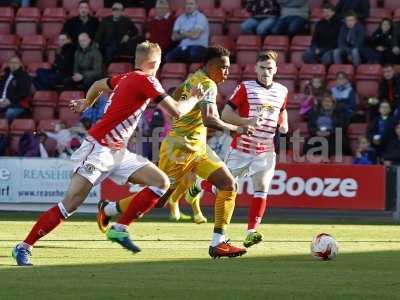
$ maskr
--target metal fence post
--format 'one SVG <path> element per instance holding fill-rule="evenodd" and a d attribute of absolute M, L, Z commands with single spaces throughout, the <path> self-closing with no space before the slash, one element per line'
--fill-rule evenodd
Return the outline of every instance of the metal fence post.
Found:
<path fill-rule="evenodd" d="M 400 221 L 400 167 L 397 167 L 396 174 L 396 207 L 394 212 L 393 215 L 394 220 L 399 221 Z"/>

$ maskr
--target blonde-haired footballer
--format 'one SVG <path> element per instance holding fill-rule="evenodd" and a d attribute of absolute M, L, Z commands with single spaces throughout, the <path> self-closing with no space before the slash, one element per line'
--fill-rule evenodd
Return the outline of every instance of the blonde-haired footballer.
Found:
<path fill-rule="evenodd" d="M 193 183 L 193 175 L 197 175 L 213 184 L 218 190 L 216 194 L 214 231 L 209 249 L 209 255 L 214 258 L 226 256 L 231 257 L 240 256 L 246 253 L 246 249 L 233 246 L 226 240 L 225 231 L 231 219 L 234 209 L 236 194 L 236 181 L 229 170 L 213 151 L 207 147 L 207 128 L 230 131 L 239 134 L 251 135 L 254 131 L 254 127 L 250 124 L 240 125 L 233 125 L 225 122 L 220 119 L 216 103 L 217 85 L 225 80 L 228 76 L 230 64 L 229 57 L 229 51 L 221 47 L 208 47 L 206 53 L 204 63 L 204 68 L 189 76 L 185 82 L 177 89 L 175 99 L 181 101 L 187 98 L 194 86 L 201 85 L 205 93 L 201 100 L 192 111 L 174 122 L 169 133 L 161 144 L 159 168 L 167 174 L 171 182 L 170 190 L 162 197 L 166 201 L 170 196 L 178 200 Z M 101 223 L 107 213 L 101 210 L 98 215 Z M 125 204 L 120 206 L 122 211 Z M 130 199 L 123 199 L 124 203 Z"/>
<path fill-rule="evenodd" d="M 227 155 L 225 163 L 235 178 L 249 176 L 252 180 L 254 191 L 249 209 L 247 231 L 243 244 L 246 248 L 261 242 L 264 236 L 256 230 L 262 219 L 266 208 L 268 190 L 275 171 L 276 157 L 274 146 L 274 138 L 278 125 L 280 133 L 288 133 L 288 121 L 286 108 L 288 89 L 284 86 L 272 80 L 277 71 L 277 54 L 272 51 L 258 53 L 255 69 L 257 76 L 256 80 L 243 81 L 236 89 L 222 112 L 222 120 L 240 126 L 251 125 L 255 126 L 255 133 L 251 135 L 237 133 L 232 141 L 230 150 Z M 193 197 L 197 194 L 192 192 L 198 190 L 200 186 L 211 191 L 209 184 L 197 182 L 188 190 Z"/>

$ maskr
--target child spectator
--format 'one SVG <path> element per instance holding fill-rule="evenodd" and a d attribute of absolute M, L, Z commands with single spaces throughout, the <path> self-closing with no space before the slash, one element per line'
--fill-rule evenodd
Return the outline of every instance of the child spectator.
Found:
<path fill-rule="evenodd" d="M 351 118 L 354 112 L 356 104 L 356 94 L 352 86 L 347 77 L 347 74 L 343 72 L 338 72 L 336 76 L 336 83 L 331 89 L 331 93 L 336 98 L 337 104 L 343 107 L 346 114 L 349 119 Z"/>
<path fill-rule="evenodd" d="M 384 18 L 381 22 L 379 26 L 373 34 L 371 38 L 371 45 L 373 49 L 374 56 L 374 60 L 381 64 L 393 63 L 395 62 L 394 55 L 392 51 L 392 48 L 394 41 L 393 23 L 389 18 Z"/>
<path fill-rule="evenodd" d="M 318 107 L 319 106 L 323 96 L 326 92 L 326 87 L 323 78 L 322 78 L 318 76 L 314 76 L 305 87 L 304 94 L 305 94 L 305 98 L 301 104 L 300 107 L 300 115 L 301 115 L 305 118 L 306 118 L 308 114 L 314 107 Z"/>
<path fill-rule="evenodd" d="M 354 158 L 353 159 L 353 164 L 358 164 L 367 165 L 376 164 L 377 162 L 377 158 L 375 149 L 373 148 L 368 140 L 368 138 L 364 136 L 363 136 L 358 139 L 358 143 Z"/>

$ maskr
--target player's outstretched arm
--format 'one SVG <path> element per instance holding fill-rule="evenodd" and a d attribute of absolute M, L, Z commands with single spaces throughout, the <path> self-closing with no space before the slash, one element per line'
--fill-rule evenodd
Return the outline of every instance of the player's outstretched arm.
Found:
<path fill-rule="evenodd" d="M 240 133 L 250 135 L 254 133 L 254 127 L 251 125 L 236 125 L 224 122 L 219 116 L 218 109 L 215 103 L 206 102 L 201 104 L 200 108 L 201 110 L 203 122 L 206 127 L 211 128 L 222 131 L 231 131 Z"/>

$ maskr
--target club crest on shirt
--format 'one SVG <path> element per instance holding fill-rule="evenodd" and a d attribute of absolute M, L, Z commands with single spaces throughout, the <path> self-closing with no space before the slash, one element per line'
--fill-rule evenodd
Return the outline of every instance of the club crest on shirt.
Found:
<path fill-rule="evenodd" d="M 86 173 L 91 174 L 95 171 L 96 168 L 93 164 L 87 163 L 85 164 L 84 164 L 83 168 Z"/>
<path fill-rule="evenodd" d="M 261 104 L 263 105 L 259 105 L 257 109 L 260 112 L 267 112 L 271 113 L 275 111 L 275 110 L 274 106 L 273 106 L 269 104 Z"/>

